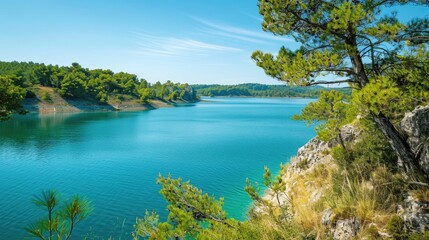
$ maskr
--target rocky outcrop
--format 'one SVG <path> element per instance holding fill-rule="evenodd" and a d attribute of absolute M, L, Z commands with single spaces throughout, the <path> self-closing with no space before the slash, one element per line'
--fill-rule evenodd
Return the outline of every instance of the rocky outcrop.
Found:
<path fill-rule="evenodd" d="M 429 176 L 429 105 L 418 107 L 411 112 L 407 113 L 401 122 L 400 126 L 402 131 L 408 136 L 407 141 L 416 155 L 420 165 L 425 173 Z M 399 206 L 398 214 L 402 216 L 408 230 L 414 232 L 422 232 L 429 229 L 429 205 L 427 202 L 423 202 L 410 195 L 405 200 L 403 206 Z"/>
<path fill-rule="evenodd" d="M 290 167 L 288 170 L 288 174 L 299 174 L 305 171 L 310 169 L 316 165 L 329 161 L 333 158 L 328 154 L 330 150 L 330 143 L 322 141 L 316 138 L 313 138 L 303 146 L 300 149 L 299 147 L 297 156 L 292 159 Z"/>
<path fill-rule="evenodd" d="M 327 180 L 330 176 L 322 177 L 318 177 L 316 182 L 311 176 L 317 174 L 327 174 L 326 169 L 338 170 L 331 154 L 332 148 L 340 143 L 339 139 L 335 139 L 327 142 L 314 138 L 299 149 L 296 157 L 292 158 L 290 164 L 282 178 L 286 184 L 286 190 L 284 194 L 284 198 L 281 198 L 281 204 L 286 204 L 291 203 L 291 216 L 299 217 L 300 211 L 305 214 L 305 208 L 312 206 L 325 197 L 331 183 Z M 407 140 L 413 151 L 419 157 L 419 163 L 429 176 L 429 105 L 424 107 L 418 107 L 413 111 L 406 114 L 400 124 L 401 130 L 407 136 Z M 374 223 L 362 223 L 367 225 L 361 226 L 358 218 L 354 217 L 344 219 L 334 213 L 331 209 L 327 208 L 322 212 L 316 214 L 318 219 L 315 225 L 321 224 L 332 239 L 355 239 L 360 236 L 360 231 L 373 224 L 378 232 L 378 234 L 384 238 L 390 237 L 386 232 L 385 226 L 378 226 Z M 429 230 L 429 203 L 420 200 L 410 194 L 398 208 L 397 214 L 403 218 L 407 231 L 416 232 L 421 232 Z M 362 131 L 352 125 L 345 125 L 341 131 L 341 135 L 344 142 L 358 142 Z M 277 202 L 272 192 L 268 192 L 265 197 L 275 206 Z M 301 196 L 305 196 L 306 199 L 295 200 Z"/>
<path fill-rule="evenodd" d="M 421 232 L 429 230 L 429 204 L 425 202 L 420 201 L 411 196 L 407 196 L 409 197 L 404 201 L 404 207 L 400 206 L 398 212 L 402 217 L 404 221 L 406 227 L 408 231 L 415 232 Z"/>
<path fill-rule="evenodd" d="M 342 240 L 355 239 L 360 227 L 359 222 L 357 219 L 354 218 L 352 219 L 338 220 L 336 223 L 335 228 L 333 232 L 333 238 L 335 239 Z"/>
<path fill-rule="evenodd" d="M 328 142 L 327 142 L 314 138 L 298 150 L 297 156 L 292 159 L 289 167 L 284 177 L 285 182 L 288 182 L 286 192 L 292 199 L 296 197 L 294 194 L 302 194 L 302 192 L 297 192 L 292 190 L 298 182 L 295 181 L 302 181 L 308 176 L 313 174 L 319 168 L 336 168 L 336 165 L 333 160 L 331 153 L 331 149 L 339 144 L 339 139 L 334 139 Z M 325 209 L 321 216 L 322 225 L 326 226 L 331 235 L 334 239 L 342 240 L 355 239 L 360 228 L 358 219 L 353 218 L 349 219 L 337 219 L 334 213 L 329 209 Z M 310 204 L 314 204 L 325 195 L 326 191 L 330 186 L 311 182 L 311 178 L 304 181 L 304 185 L 301 191 L 306 191 L 309 197 L 308 202 Z M 341 130 L 341 134 L 344 141 L 349 142 L 353 142 L 358 141 L 361 131 L 352 125 L 346 125 Z"/>
<path fill-rule="evenodd" d="M 406 114 L 402 121 L 400 125 L 402 130 L 408 137 L 407 141 L 410 145 L 413 151 L 419 159 L 419 163 L 422 167 L 425 173 L 429 176 L 429 106 L 424 106 L 418 107 L 413 111 Z"/>
<path fill-rule="evenodd" d="M 304 171 L 311 170 L 315 166 L 332 161 L 332 157 L 330 154 L 330 149 L 335 146 L 339 144 L 339 139 L 334 139 L 328 142 L 320 140 L 317 138 L 313 138 L 303 146 L 298 149 L 298 155 L 291 160 L 291 165 L 287 172 L 290 174 L 299 174 Z M 358 140 L 358 136 L 361 134 L 361 130 L 358 129 L 352 125 L 349 124 L 342 127 L 341 134 L 343 141 L 348 142 L 354 142 Z"/>

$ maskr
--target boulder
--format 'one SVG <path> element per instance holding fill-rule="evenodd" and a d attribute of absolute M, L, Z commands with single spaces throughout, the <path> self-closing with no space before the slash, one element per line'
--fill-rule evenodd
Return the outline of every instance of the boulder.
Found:
<path fill-rule="evenodd" d="M 331 219 L 333 215 L 333 211 L 332 213 L 331 209 L 328 208 L 324 210 L 322 214 L 322 224 L 325 225 L 330 225 L 332 219 Z"/>
<path fill-rule="evenodd" d="M 354 218 L 350 219 L 338 220 L 336 223 L 335 228 L 333 232 L 333 238 L 337 240 L 344 240 L 355 239 L 360 227 L 359 222 L 357 219 Z"/>
<path fill-rule="evenodd" d="M 429 230 L 429 203 L 419 201 L 411 196 L 407 196 L 409 197 L 404 201 L 404 208 L 400 210 L 402 210 L 402 217 L 404 221 L 406 227 L 408 231 L 415 232 L 423 232 Z"/>
<path fill-rule="evenodd" d="M 419 163 L 422 167 L 424 172 L 429 175 L 429 105 L 427 106 L 422 106 L 418 107 L 411 112 L 405 114 L 405 116 L 402 120 L 400 125 L 401 129 L 407 136 L 407 141 L 411 147 L 412 151 L 418 156 Z"/>

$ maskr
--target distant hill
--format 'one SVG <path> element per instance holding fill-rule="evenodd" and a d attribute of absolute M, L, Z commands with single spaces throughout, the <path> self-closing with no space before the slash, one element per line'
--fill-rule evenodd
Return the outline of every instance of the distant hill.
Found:
<path fill-rule="evenodd" d="M 198 84 L 196 85 L 192 85 L 193 89 L 197 92 L 197 96 L 207 96 L 214 97 L 218 96 L 253 97 L 305 97 L 314 98 L 318 97 L 321 91 L 337 90 L 347 94 L 351 94 L 351 88 L 327 88 L 319 86 L 301 87 L 293 87 L 285 85 L 267 85 L 263 84 L 245 83 L 247 84 L 229 85 L 202 85 Z"/>

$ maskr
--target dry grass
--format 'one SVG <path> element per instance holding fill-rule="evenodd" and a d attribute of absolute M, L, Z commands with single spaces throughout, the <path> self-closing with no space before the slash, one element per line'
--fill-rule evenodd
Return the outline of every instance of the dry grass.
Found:
<path fill-rule="evenodd" d="M 367 228 L 375 224 L 379 229 L 383 229 L 386 225 L 391 216 L 395 214 L 394 204 L 397 200 L 395 196 L 395 181 L 398 180 L 398 176 L 394 175 L 385 167 L 381 166 L 372 172 L 372 179 L 365 181 L 356 176 L 345 176 L 346 172 L 342 174 L 341 191 L 333 192 L 334 184 L 339 184 L 333 180 L 333 176 L 340 174 L 337 166 L 333 163 L 325 163 L 313 167 L 309 169 L 304 173 L 299 175 L 292 175 L 292 178 L 287 179 L 293 215 L 293 222 L 300 226 L 302 232 L 309 232 L 313 231 L 315 236 L 324 236 L 327 231 L 327 227 L 322 225 L 321 219 L 324 209 L 330 208 L 334 214 L 331 220 L 355 217 L 360 220 L 361 226 L 359 236 L 366 236 Z M 427 197 L 429 196 L 429 190 L 418 194 Z"/>
<path fill-rule="evenodd" d="M 320 164 L 309 169 L 303 174 L 298 175 L 288 179 L 289 191 L 289 196 L 290 196 L 293 215 L 293 221 L 302 228 L 302 232 L 313 232 L 315 236 L 320 236 L 324 234 L 326 230 L 326 227 L 322 225 L 321 219 L 322 217 L 323 211 L 327 206 L 326 201 L 324 201 L 326 190 L 330 188 L 332 173 L 336 171 L 336 167 L 335 164 Z"/>
<path fill-rule="evenodd" d="M 412 197 L 413 197 L 418 200 L 422 202 L 429 202 L 429 188 L 421 188 L 419 189 L 413 190 L 411 193 Z"/>

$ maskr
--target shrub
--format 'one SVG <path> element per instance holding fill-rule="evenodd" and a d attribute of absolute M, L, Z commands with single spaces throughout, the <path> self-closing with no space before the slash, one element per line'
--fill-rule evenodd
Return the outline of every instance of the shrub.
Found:
<path fill-rule="evenodd" d="M 395 215 L 391 217 L 388 222 L 386 228 L 388 232 L 392 237 L 393 239 L 397 240 L 408 239 L 407 236 L 407 235 L 404 231 L 404 222 L 400 216 L 396 215 Z"/>
<path fill-rule="evenodd" d="M 409 236 L 409 240 L 429 240 L 429 231 L 426 231 L 422 233 L 414 233 Z"/>
<path fill-rule="evenodd" d="M 47 102 L 52 103 L 52 99 L 50 94 L 48 94 L 50 93 L 46 91 L 42 91 L 41 98 L 42 100 Z"/>
<path fill-rule="evenodd" d="M 374 240 L 381 239 L 381 237 L 376 226 L 374 225 L 372 225 L 366 229 L 365 234 L 368 240 Z"/>
<path fill-rule="evenodd" d="M 34 204 L 39 207 L 47 213 L 45 217 L 41 218 L 37 223 L 31 224 L 24 228 L 30 235 L 30 236 L 41 239 L 54 239 L 53 236 L 56 236 L 57 239 L 69 239 L 78 223 L 87 218 L 92 211 L 91 203 L 87 200 L 76 195 L 72 200 L 67 202 L 60 206 L 60 200 L 56 191 L 52 190 L 42 191 L 41 195 L 36 195 L 33 200 Z"/>

